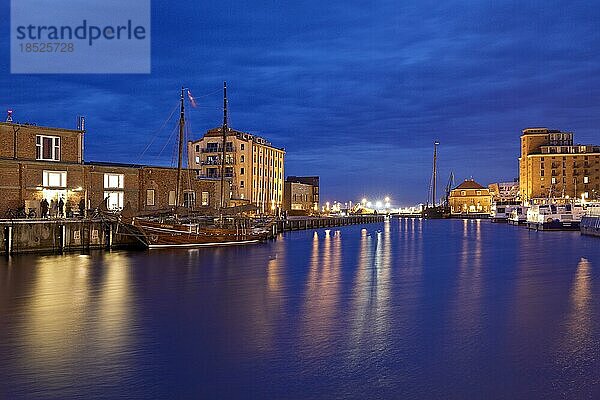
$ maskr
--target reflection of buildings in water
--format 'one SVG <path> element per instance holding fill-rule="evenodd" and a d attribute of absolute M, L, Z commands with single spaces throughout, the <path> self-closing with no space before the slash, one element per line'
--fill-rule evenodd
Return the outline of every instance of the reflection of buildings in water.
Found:
<path fill-rule="evenodd" d="M 379 348 L 384 348 L 390 338 L 389 331 L 389 322 L 391 318 L 390 293 L 391 281 L 391 249 L 390 220 L 385 220 L 383 231 L 373 231 L 370 235 L 364 230 L 360 240 L 358 259 L 358 266 L 354 281 L 351 311 L 351 339 L 353 343 L 352 350 L 358 355 L 361 351 L 360 344 L 374 345 Z"/>
<path fill-rule="evenodd" d="M 316 232 L 313 237 L 308 276 L 306 286 L 302 317 L 303 321 L 303 331 L 302 338 L 317 351 L 325 344 L 335 330 L 336 318 L 340 310 L 338 309 L 341 278 L 342 250 L 341 235 L 332 235 L 330 231 L 326 229 L 321 249 L 320 240 Z"/>
<path fill-rule="evenodd" d="M 461 242 L 461 250 L 459 259 L 456 289 L 452 307 L 452 319 L 456 327 L 455 332 L 460 332 L 467 340 L 469 335 L 478 336 L 482 317 L 483 298 L 482 265 L 482 251 L 481 220 L 471 220 L 463 219 L 463 233 L 460 238 Z"/>
<path fill-rule="evenodd" d="M 101 257 L 101 268 L 93 268 L 92 260 L 89 256 L 41 257 L 37 259 L 32 294 L 25 313 L 28 318 L 23 325 L 24 353 L 22 358 L 27 368 L 33 368 L 39 376 L 44 377 L 46 373 L 53 376 L 55 384 L 63 386 L 70 383 L 56 381 L 55 371 L 63 371 L 65 379 L 71 380 L 85 367 L 80 363 L 84 361 L 107 368 L 130 368 L 124 364 L 123 351 L 130 346 L 129 342 L 133 336 L 130 331 L 132 326 L 129 269 L 126 256 L 119 253 L 113 253 Z M 92 277 L 97 272 L 101 273 L 101 277 Z"/>
<path fill-rule="evenodd" d="M 585 352 L 590 345 L 591 335 L 591 325 L 592 311 L 590 304 L 592 295 L 591 290 L 591 264 L 586 258 L 581 258 L 578 263 L 576 272 L 571 291 L 571 305 L 567 323 L 566 341 L 568 344 L 570 352 Z"/>

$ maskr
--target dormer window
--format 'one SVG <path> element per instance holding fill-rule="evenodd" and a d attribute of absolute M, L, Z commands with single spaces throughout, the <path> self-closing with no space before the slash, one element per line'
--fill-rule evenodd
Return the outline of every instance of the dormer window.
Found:
<path fill-rule="evenodd" d="M 60 137 L 55 136 L 36 135 L 36 160 L 51 161 L 60 161 Z"/>

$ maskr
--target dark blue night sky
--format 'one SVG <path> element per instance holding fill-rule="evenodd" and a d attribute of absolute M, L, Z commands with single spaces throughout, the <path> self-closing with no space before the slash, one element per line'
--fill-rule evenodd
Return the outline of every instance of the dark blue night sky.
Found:
<path fill-rule="evenodd" d="M 432 142 L 440 139 L 440 189 L 452 169 L 459 180 L 472 176 L 482 184 L 516 177 L 520 129 L 533 125 L 574 131 L 579 143 L 599 142 L 600 112 L 600 4 L 596 2 L 553 2 L 353 1 L 309 1 L 296 4 L 271 1 L 189 1 L 171 2 L 154 0 L 152 18 L 152 75 L 10 75 L 9 70 L 9 8 L 5 1 L 0 8 L 3 23 L 0 68 L 0 109 L 14 108 L 16 121 L 74 128 L 78 113 L 87 116 L 86 159 L 171 165 L 174 142 L 161 152 L 175 123 L 163 130 L 143 157 L 139 156 L 176 105 L 180 85 L 190 86 L 200 105 L 189 113 L 193 139 L 221 123 L 221 84 L 226 79 L 229 89 L 231 127 L 262 135 L 287 150 L 286 175 L 321 175 L 322 201 L 344 201 L 389 194 L 397 205 L 425 201 L 431 170 Z"/>

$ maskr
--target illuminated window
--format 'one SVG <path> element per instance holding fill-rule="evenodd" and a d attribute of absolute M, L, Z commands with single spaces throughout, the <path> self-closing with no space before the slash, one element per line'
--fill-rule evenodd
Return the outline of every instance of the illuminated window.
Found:
<path fill-rule="evenodd" d="M 36 135 L 36 160 L 56 161 L 60 161 L 60 137 L 52 136 Z"/>
<path fill-rule="evenodd" d="M 244 180 L 240 181 L 240 188 L 244 188 L 244 181 L 242 181 Z"/>
<path fill-rule="evenodd" d="M 66 188 L 67 171 L 43 171 L 43 187 L 49 187 Z"/>
<path fill-rule="evenodd" d="M 121 191 L 105 191 L 104 194 L 104 198 L 107 204 L 106 204 L 108 209 L 115 210 L 119 210 L 123 208 L 123 192 Z"/>
<path fill-rule="evenodd" d="M 208 206 L 209 204 L 209 192 L 205 191 L 204 190 L 201 194 L 201 205 L 204 206 Z"/>
<path fill-rule="evenodd" d="M 585 184 L 589 183 L 589 178 L 588 176 L 584 176 L 583 180 L 583 184 L 584 182 Z"/>
<path fill-rule="evenodd" d="M 170 206 L 174 206 L 175 204 L 175 200 L 176 196 L 175 195 L 175 191 L 169 191 L 168 198 L 168 205 Z"/>
<path fill-rule="evenodd" d="M 199 156 L 195 156 L 195 163 L 198 164 L 200 163 L 200 158 Z"/>
<path fill-rule="evenodd" d="M 124 187 L 124 175 L 122 174 L 104 174 L 104 188 L 106 189 L 110 188 L 111 189 L 123 189 Z"/>

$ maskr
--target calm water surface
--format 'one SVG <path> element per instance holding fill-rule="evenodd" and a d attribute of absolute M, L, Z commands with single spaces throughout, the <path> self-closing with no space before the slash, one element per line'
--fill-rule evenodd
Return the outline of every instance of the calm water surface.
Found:
<path fill-rule="evenodd" d="M 274 242 L 249 247 L 172 251 L 95 253 L 91 255 L 23 256 L 0 260 L 0 398 L 14 399 L 215 398 L 306 398 L 495 399 L 600 398 L 600 239 L 567 232 L 530 232 L 526 229 L 480 221 L 440 221 L 396 220 L 379 224 L 287 233 Z"/>

